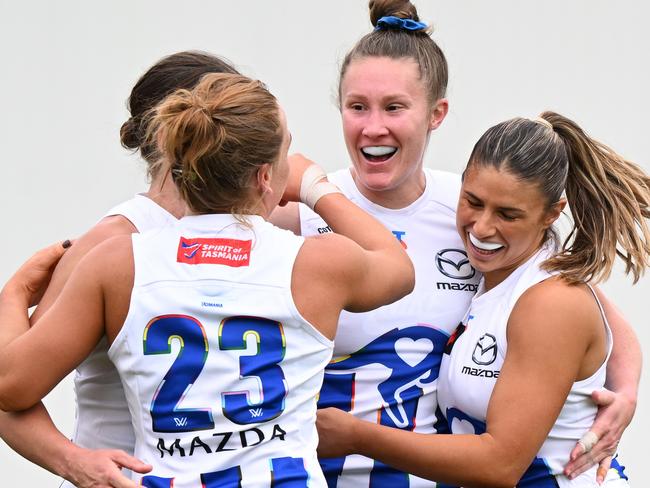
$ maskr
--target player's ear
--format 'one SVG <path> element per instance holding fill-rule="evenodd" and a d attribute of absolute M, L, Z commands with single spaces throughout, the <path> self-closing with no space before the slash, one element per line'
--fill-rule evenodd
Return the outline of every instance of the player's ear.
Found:
<path fill-rule="evenodd" d="M 272 185 L 271 187 L 273 165 L 269 163 L 265 163 L 258 168 L 256 175 L 257 187 L 260 194 L 264 194 L 272 191 Z"/>

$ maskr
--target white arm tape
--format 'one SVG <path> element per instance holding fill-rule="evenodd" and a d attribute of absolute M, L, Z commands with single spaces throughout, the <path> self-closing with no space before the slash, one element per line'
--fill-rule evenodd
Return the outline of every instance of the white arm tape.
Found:
<path fill-rule="evenodd" d="M 313 210 L 316 204 L 320 198 L 328 194 L 335 193 L 342 193 L 338 187 L 329 181 L 320 181 L 327 176 L 324 171 L 318 165 L 314 164 L 306 169 L 302 177 L 300 191 L 300 200 L 307 205 Z"/>

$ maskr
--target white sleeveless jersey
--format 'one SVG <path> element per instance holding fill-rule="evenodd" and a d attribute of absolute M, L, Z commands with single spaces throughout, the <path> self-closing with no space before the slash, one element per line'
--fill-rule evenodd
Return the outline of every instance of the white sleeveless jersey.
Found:
<path fill-rule="evenodd" d="M 540 269 L 540 265 L 553 254 L 552 246 L 547 244 L 524 264 L 518 268 L 501 283 L 485 293 L 483 281 L 479 286 L 479 291 L 472 301 L 470 308 L 448 347 L 441 366 L 438 398 L 441 409 L 445 415 L 452 434 L 483 434 L 486 430 L 486 415 L 489 401 L 507 352 L 507 322 L 516 302 L 527 289 L 551 276 L 548 272 Z M 569 460 L 569 455 L 576 443 L 589 429 L 594 421 L 597 409 L 590 396 L 592 392 L 604 387 L 606 372 L 606 360 L 592 376 L 573 384 L 566 401 L 544 444 L 517 486 L 535 488 L 596 487 L 596 466 L 571 481 L 562 474 L 563 467 Z M 615 459 L 604 487 L 624 487 L 629 485 L 620 477 L 626 478 Z M 612 348 L 612 336 L 601 307 L 601 314 L 605 323 L 607 336 L 608 358 Z"/>
<path fill-rule="evenodd" d="M 135 275 L 129 311 L 124 324 L 108 353 L 120 373 L 135 429 L 135 456 L 155 466 L 150 475 L 132 475 L 142 486 L 159 488 L 284 487 L 325 487 L 325 482 L 316 457 L 317 435 L 315 426 L 316 398 L 322 384 L 323 370 L 331 357 L 333 344 L 302 317 L 294 305 L 290 286 L 294 262 L 304 239 L 275 227 L 258 216 L 248 216 L 250 227 L 241 224 L 231 215 L 187 216 L 174 225 L 133 236 Z"/>
<path fill-rule="evenodd" d="M 87 448 L 97 448 L 120 449 L 132 454 L 135 439 L 126 401 L 120 380 L 114 366 L 107 356 L 107 343 L 104 337 L 95 349 L 77 368 L 74 380 L 74 386 L 76 398 L 76 411 L 75 428 L 72 440 L 78 445 Z M 120 215 L 128 219 L 140 233 L 176 221 L 175 217 L 146 196 L 138 194 L 133 198 L 114 207 L 101 218 Z M 60 488 L 73 488 L 72 484 L 65 480 Z"/>
<path fill-rule="evenodd" d="M 411 294 L 394 303 L 366 313 L 342 313 L 335 341 L 334 359 L 327 367 L 318 407 L 335 406 L 365 420 L 420 433 L 436 433 L 436 387 L 442 352 L 449 337 L 461 320 L 476 289 L 479 278 L 470 265 L 456 229 L 455 217 L 460 185 L 459 175 L 425 169 L 426 185 L 423 195 L 408 207 L 396 210 L 384 208 L 371 202 L 361 195 L 347 169 L 328 175 L 329 179 L 339 187 L 347 197 L 386 226 L 402 244 L 414 264 L 416 277 L 415 289 Z M 337 459 L 323 459 L 321 463 L 330 487 L 432 487 L 435 483 L 411 476 L 363 456 L 355 455 Z M 323 221 L 306 207 L 301 205 L 301 228 L 304 236 L 332 231 Z"/>

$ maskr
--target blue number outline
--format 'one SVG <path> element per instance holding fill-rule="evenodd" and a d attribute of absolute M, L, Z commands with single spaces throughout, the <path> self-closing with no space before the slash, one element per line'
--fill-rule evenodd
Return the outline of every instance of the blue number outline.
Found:
<path fill-rule="evenodd" d="M 203 326 L 197 319 L 186 315 L 172 314 L 154 317 L 145 327 L 143 338 L 143 354 L 148 355 L 171 354 L 171 343 L 175 339 L 181 342 L 181 350 L 154 393 L 150 407 L 153 432 L 187 432 L 214 428 L 214 422 L 211 408 L 180 409 L 179 405 L 203 369 L 207 359 L 208 349 L 207 335 Z M 180 416 L 184 419 L 186 425 L 175 423 Z M 169 381 L 173 376 L 175 380 L 180 376 L 186 381 Z M 182 391 L 177 387 L 184 384 Z"/>

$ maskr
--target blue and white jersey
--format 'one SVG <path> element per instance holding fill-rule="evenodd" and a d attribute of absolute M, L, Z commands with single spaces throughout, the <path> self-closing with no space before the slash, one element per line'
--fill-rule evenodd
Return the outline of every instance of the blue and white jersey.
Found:
<path fill-rule="evenodd" d="M 123 326 L 108 352 L 120 373 L 136 434 L 135 456 L 154 466 L 151 474 L 133 476 L 137 482 L 149 488 L 286 487 L 326 487 L 316 456 L 317 434 L 315 426 L 316 398 L 322 383 L 323 371 L 331 357 L 333 344 L 299 314 L 291 295 L 291 275 L 296 257 L 305 239 L 271 225 L 258 216 L 247 216 L 247 225 L 228 214 L 184 217 L 175 225 L 133 236 L 135 275 L 129 311 Z"/>
<path fill-rule="evenodd" d="M 132 454 L 135 438 L 126 401 L 118 373 L 107 355 L 108 345 L 104 337 L 90 355 L 77 367 L 74 379 L 74 385 L 76 400 L 76 410 L 75 429 L 72 439 L 77 445 L 87 448 L 120 449 Z M 139 232 L 161 227 L 176 221 L 175 217 L 146 196 L 138 194 L 131 199 L 112 208 L 102 218 L 120 215 L 128 219 Z M 60 488 L 74 488 L 71 483 L 64 481 Z"/>
<path fill-rule="evenodd" d="M 461 325 L 458 329 L 444 356 L 440 372 L 438 396 L 440 407 L 453 434 L 483 434 L 486 430 L 486 418 L 489 401 L 507 353 L 507 325 L 509 317 L 518 300 L 527 289 L 551 276 L 548 272 L 541 269 L 540 265 L 553 254 L 552 246 L 547 244 L 497 286 L 485 292 L 483 281 Z M 606 359 L 598 370 L 588 378 L 575 382 L 555 423 L 533 462 L 516 487 L 545 488 L 596 487 L 596 466 L 571 481 L 562 474 L 563 467 L 568 463 L 570 453 L 576 443 L 592 426 L 598 409 L 591 399 L 591 392 L 604 387 L 606 372 Z M 628 486 L 622 469 L 615 460 L 603 486 L 610 488 Z M 612 346 L 611 332 L 601 309 L 607 335 L 608 359 Z"/>
<path fill-rule="evenodd" d="M 329 180 L 336 184 L 349 199 L 384 224 L 402 244 L 414 264 L 416 279 L 414 292 L 396 302 L 365 313 L 342 312 L 335 341 L 334 359 L 327 367 L 318 407 L 333 406 L 352 413 L 362 419 L 401 429 L 423 433 L 436 433 L 436 391 L 439 366 L 446 342 L 462 318 L 477 287 L 479 277 L 469 263 L 456 227 L 455 219 L 460 183 L 459 175 L 425 169 L 426 185 L 423 195 L 405 209 L 388 209 L 372 203 L 359 192 L 347 169 L 328 175 Z M 366 487 L 432 487 L 435 483 L 412 476 L 360 455 L 353 455 L 345 458 L 321 460 L 329 488 Z M 323 220 L 305 206 L 300 206 L 302 235 L 314 235 L 332 231 Z"/>

